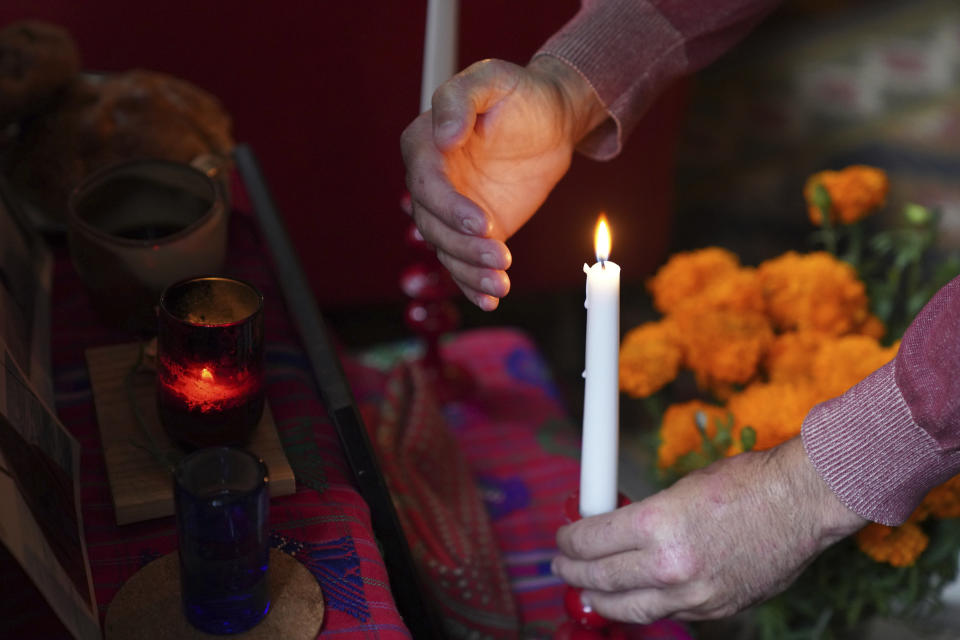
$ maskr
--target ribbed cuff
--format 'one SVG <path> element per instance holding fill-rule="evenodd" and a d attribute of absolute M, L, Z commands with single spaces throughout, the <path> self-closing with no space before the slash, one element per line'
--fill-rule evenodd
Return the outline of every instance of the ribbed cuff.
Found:
<path fill-rule="evenodd" d="M 549 55 L 564 61 L 587 80 L 609 112 L 610 118 L 595 129 L 579 143 L 578 150 L 588 156 L 600 160 L 610 159 L 620 152 L 623 141 L 666 84 L 683 73 L 686 65 L 683 37 L 650 3 L 643 0 L 604 0 L 587 3 L 569 23 L 546 42 L 534 56 Z"/>
<path fill-rule="evenodd" d="M 803 424 L 801 435 L 808 456 L 821 477 L 846 506 L 866 519 L 891 526 L 901 524 L 907 519 L 929 490 L 955 475 L 960 467 L 960 453 L 943 451 L 931 435 L 916 423 L 895 381 L 895 359 L 872 374 L 841 396 L 818 405 L 809 412 Z"/>

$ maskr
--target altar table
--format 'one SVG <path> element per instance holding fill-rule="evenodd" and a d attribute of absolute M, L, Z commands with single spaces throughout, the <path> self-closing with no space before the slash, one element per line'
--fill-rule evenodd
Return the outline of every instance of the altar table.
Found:
<path fill-rule="evenodd" d="M 448 403 L 443 411 L 465 454 L 483 494 L 518 605 L 524 638 L 548 638 L 564 618 L 561 602 L 564 587 L 548 570 L 555 552 L 554 532 L 563 522 L 562 501 L 578 484 L 578 431 L 566 415 L 543 360 L 530 339 L 519 331 L 504 328 L 467 331 L 444 343 L 444 357 L 465 367 L 478 386 L 466 401 Z M 358 493 L 333 426 L 324 410 L 305 354 L 287 312 L 258 227 L 241 192 L 232 215 L 226 275 L 245 279 L 259 288 L 265 299 L 267 394 L 283 445 L 297 478 L 297 493 L 271 500 L 272 546 L 296 556 L 317 577 L 327 603 L 321 637 L 410 638 L 391 594 L 386 569 L 373 534 L 368 507 Z M 81 496 L 86 542 L 101 621 L 112 599 L 127 579 L 149 562 L 177 549 L 174 518 L 170 517 L 119 526 L 115 522 L 84 352 L 87 348 L 129 341 L 131 337 L 106 328 L 94 315 L 63 243 L 55 247 L 52 346 L 56 407 L 62 422 L 81 442 Z M 4 586 L 6 620 L 0 620 L 1 637 L 59 638 L 67 635 L 30 585 L 14 588 L 8 581 Z M 380 401 L 383 373 L 342 352 L 342 361 L 361 415 Z M 651 631 L 648 637 L 669 638 Z"/>

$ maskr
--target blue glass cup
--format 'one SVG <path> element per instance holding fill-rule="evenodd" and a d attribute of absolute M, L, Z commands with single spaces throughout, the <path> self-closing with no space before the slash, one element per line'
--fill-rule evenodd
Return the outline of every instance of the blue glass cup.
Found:
<path fill-rule="evenodd" d="M 268 612 L 270 605 L 267 576 L 269 554 L 268 535 L 269 502 L 268 473 L 263 461 L 246 451 L 231 447 L 211 447 L 196 450 L 181 460 L 174 473 L 174 493 L 178 535 L 183 610 L 188 621 L 199 630 L 213 634 L 241 633 L 257 625 Z"/>

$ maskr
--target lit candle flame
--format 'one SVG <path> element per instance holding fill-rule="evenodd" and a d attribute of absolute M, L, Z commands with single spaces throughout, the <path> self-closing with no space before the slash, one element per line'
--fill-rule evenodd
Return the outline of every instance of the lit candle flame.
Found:
<path fill-rule="evenodd" d="M 204 367 L 201 372 L 201 378 L 206 381 L 212 381 L 214 377 L 211 371 Z"/>
<path fill-rule="evenodd" d="M 595 249 L 597 260 L 602 264 L 609 258 L 611 247 L 611 237 L 605 214 L 600 213 L 595 234 Z"/>

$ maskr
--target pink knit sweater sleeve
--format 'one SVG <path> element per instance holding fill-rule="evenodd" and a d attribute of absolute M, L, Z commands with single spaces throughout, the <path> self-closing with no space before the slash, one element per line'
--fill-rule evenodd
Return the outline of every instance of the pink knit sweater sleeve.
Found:
<path fill-rule="evenodd" d="M 559 58 L 577 70 L 591 84 L 611 116 L 581 142 L 578 150 L 596 159 L 608 159 L 619 153 L 623 141 L 646 110 L 670 83 L 709 64 L 737 42 L 778 4 L 780 0 L 583 0 L 580 11 L 534 55 L 549 55 Z"/>
<path fill-rule="evenodd" d="M 903 523 L 929 490 L 960 472 L 960 304 L 960 280 L 959 276 L 938 292 L 924 308 L 905 333 L 896 357 L 843 395 L 814 407 L 803 422 L 802 438 L 808 455 L 820 475 L 844 504 L 866 519 L 890 525 Z"/>

